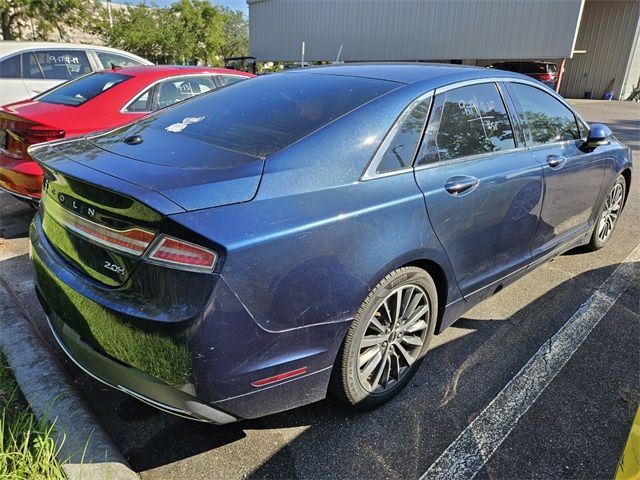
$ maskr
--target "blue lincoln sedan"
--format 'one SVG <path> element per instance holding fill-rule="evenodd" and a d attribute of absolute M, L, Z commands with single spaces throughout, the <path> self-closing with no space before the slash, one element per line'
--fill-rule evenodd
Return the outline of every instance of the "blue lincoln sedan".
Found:
<path fill-rule="evenodd" d="M 41 205 L 30 231 L 37 293 L 59 346 L 87 373 L 113 387 L 170 413 L 220 424 L 269 414 L 323 399 L 329 390 L 357 408 L 374 408 L 399 393 L 415 373 L 434 338 L 473 306 L 553 257 L 580 245 L 595 251 L 609 242 L 628 194 L 632 173 L 631 152 L 602 124 L 588 125 L 563 99 L 537 81 L 511 72 L 447 65 L 407 64 L 357 64 L 314 68 L 263 76 L 194 98 L 123 127 L 82 138 L 34 146 L 29 151 L 45 170 Z"/>

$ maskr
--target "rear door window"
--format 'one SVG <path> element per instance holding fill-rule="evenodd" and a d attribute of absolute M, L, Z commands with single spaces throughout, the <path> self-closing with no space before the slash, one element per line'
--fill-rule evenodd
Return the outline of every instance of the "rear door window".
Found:
<path fill-rule="evenodd" d="M 189 77 L 175 78 L 164 81 L 158 84 L 158 103 L 157 108 L 163 108 L 174 104 L 195 96 L 209 91 L 216 88 L 213 79 L 209 76 L 204 76 L 200 77 Z"/>
<path fill-rule="evenodd" d="M 140 113 L 151 112 L 153 109 L 153 88 L 149 88 L 138 96 L 131 102 L 128 105 L 125 109 L 126 112 L 135 113 Z"/>
<path fill-rule="evenodd" d="M 418 144 L 420 140 L 428 112 L 431 98 L 429 98 L 413 104 L 405 110 L 396 123 L 394 129 L 390 132 L 391 140 L 387 145 L 383 156 L 377 166 L 376 173 L 380 174 L 402 169 L 411 166 Z"/>
<path fill-rule="evenodd" d="M 17 79 L 21 78 L 20 61 L 21 54 L 17 54 L 0 62 L 0 78 L 12 78 Z"/>
<path fill-rule="evenodd" d="M 41 102 L 72 106 L 79 106 L 95 98 L 111 88 L 125 81 L 131 77 L 123 74 L 108 72 L 97 72 L 64 84 L 58 87 L 48 91 L 41 95 L 35 97 L 33 99 Z"/>
<path fill-rule="evenodd" d="M 238 75 L 227 75 L 221 74 L 223 75 L 217 75 L 217 77 L 220 81 L 222 86 L 224 86 L 240 82 L 248 79 L 250 77 L 246 77 Z"/>
<path fill-rule="evenodd" d="M 69 80 L 91 72 L 92 70 L 86 52 L 82 50 L 42 50 L 33 52 L 33 53 L 42 70 L 45 79 L 62 80 Z"/>
<path fill-rule="evenodd" d="M 424 164 L 505 150 L 515 148 L 514 135 L 506 108 L 494 82 L 452 89 L 437 96 L 435 102 L 418 159 L 418 164 Z"/>
<path fill-rule="evenodd" d="M 44 75 L 43 71 L 34 54 L 30 52 L 22 54 L 23 78 L 28 79 L 43 79 Z"/>
<path fill-rule="evenodd" d="M 580 138 L 580 134 L 575 116 L 571 110 L 549 94 L 539 89 L 529 85 L 517 83 L 507 83 L 508 88 L 518 108 L 522 122 L 525 126 L 525 133 L 529 145 L 541 145 L 573 140 Z"/>
<path fill-rule="evenodd" d="M 101 64 L 103 69 L 109 69 L 115 66 L 125 67 L 130 66 L 135 66 L 144 65 L 144 63 L 129 57 L 122 55 L 110 52 L 97 50 L 95 52 Z"/>

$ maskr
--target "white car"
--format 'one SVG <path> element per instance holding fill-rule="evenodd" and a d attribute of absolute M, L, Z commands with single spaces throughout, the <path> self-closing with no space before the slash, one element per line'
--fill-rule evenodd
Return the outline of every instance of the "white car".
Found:
<path fill-rule="evenodd" d="M 152 63 L 138 56 L 119 50 L 107 47 L 77 44 L 45 42 L 0 41 L 0 106 L 6 104 L 32 97 L 63 82 L 93 71 L 110 68 L 114 65 L 121 66 L 151 65 Z"/>

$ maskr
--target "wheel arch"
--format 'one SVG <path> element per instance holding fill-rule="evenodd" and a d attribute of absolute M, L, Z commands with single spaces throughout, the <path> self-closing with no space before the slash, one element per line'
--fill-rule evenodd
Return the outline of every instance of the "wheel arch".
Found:
<path fill-rule="evenodd" d="M 435 261 L 428 259 L 418 259 L 403 265 L 399 268 L 411 266 L 423 269 L 431 276 L 435 284 L 438 298 L 438 312 L 435 332 L 438 334 L 444 313 L 448 298 L 449 282 L 444 269 Z"/>
<path fill-rule="evenodd" d="M 631 186 L 632 174 L 631 168 L 627 167 L 620 172 L 620 173 L 623 177 L 625 180 L 625 187 L 626 187 L 625 191 L 625 195 L 623 207 L 625 206 L 628 198 Z"/>

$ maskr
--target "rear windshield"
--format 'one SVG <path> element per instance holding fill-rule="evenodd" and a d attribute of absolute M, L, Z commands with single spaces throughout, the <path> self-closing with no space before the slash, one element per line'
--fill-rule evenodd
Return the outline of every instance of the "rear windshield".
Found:
<path fill-rule="evenodd" d="M 554 73 L 557 71 L 557 67 L 555 64 L 545 63 L 529 63 L 531 64 L 526 64 L 525 73 Z"/>
<path fill-rule="evenodd" d="M 305 73 L 284 73 L 258 77 L 249 81 L 237 83 L 230 87 L 199 96 L 165 110 L 160 114 L 141 121 L 152 128 L 165 130 L 176 135 L 181 135 L 223 148 L 263 158 L 282 149 L 357 107 L 399 86 L 396 82 L 355 77 Z"/>
<path fill-rule="evenodd" d="M 48 91 L 34 98 L 41 102 L 71 106 L 78 106 L 98 96 L 109 89 L 131 78 L 130 76 L 111 72 L 96 72 L 66 83 L 61 86 Z"/>

